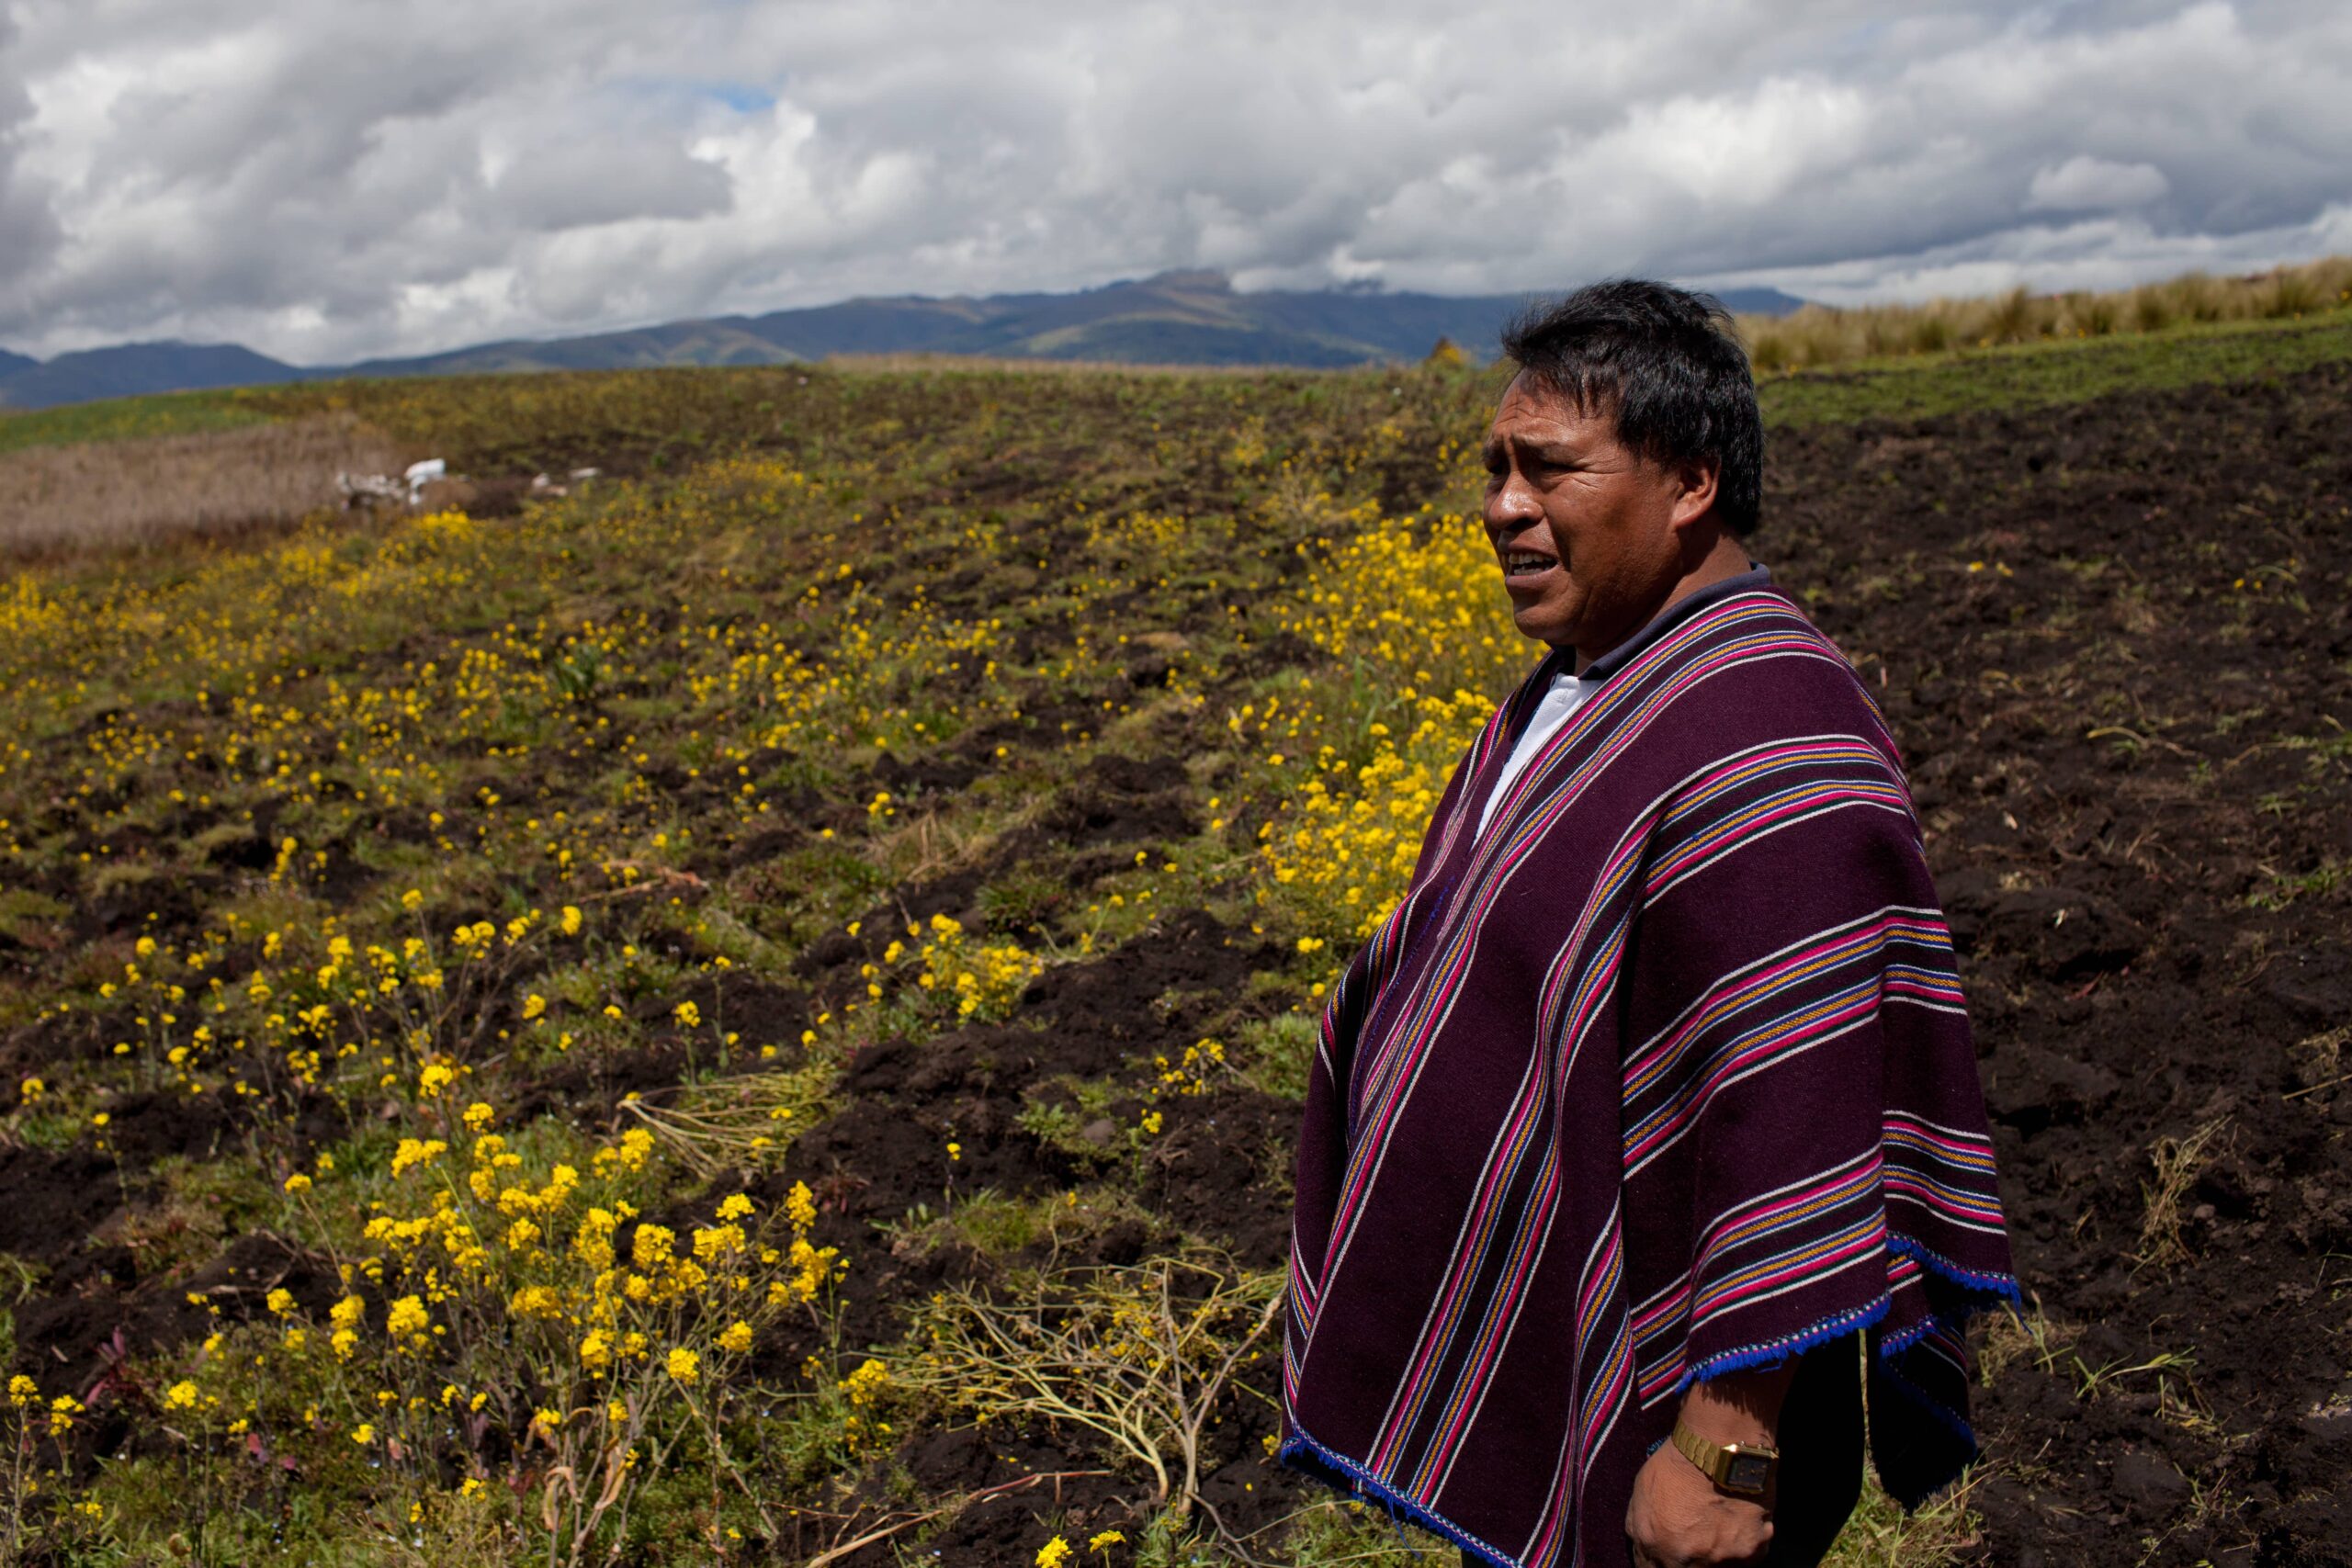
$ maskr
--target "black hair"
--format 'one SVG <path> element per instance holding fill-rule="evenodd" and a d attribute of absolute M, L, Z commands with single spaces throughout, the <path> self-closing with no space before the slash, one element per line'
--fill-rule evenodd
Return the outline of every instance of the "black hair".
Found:
<path fill-rule="evenodd" d="M 1614 414 L 1619 439 L 1637 456 L 1663 465 L 1704 461 L 1717 469 L 1716 515 L 1732 534 L 1744 536 L 1756 529 L 1760 514 L 1763 429 L 1749 362 L 1726 309 L 1713 297 L 1648 280 L 1619 279 L 1589 285 L 1556 301 L 1532 305 L 1505 327 L 1502 350 L 1539 386 L 1590 412 L 1605 409 Z"/>

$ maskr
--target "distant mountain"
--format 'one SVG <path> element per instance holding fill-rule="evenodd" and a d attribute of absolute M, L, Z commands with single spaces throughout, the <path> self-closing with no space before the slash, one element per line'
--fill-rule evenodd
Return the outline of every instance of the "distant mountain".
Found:
<path fill-rule="evenodd" d="M 129 344 L 62 355 L 45 363 L 31 361 L 0 366 L 0 404 L 32 408 L 162 391 L 277 383 L 300 378 L 307 372 L 234 344 L 195 345 L 175 342 Z"/>
<path fill-rule="evenodd" d="M 1464 297 L 1363 290 L 1240 293 L 1217 272 L 1176 272 L 1073 294 L 854 300 L 840 305 L 719 321 L 805 358 L 839 355 L 916 353 L 1169 363 L 1331 367 L 1423 356 L 1442 335 L 1485 358 L 1495 355 L 1501 325 L 1528 301 L 1526 295 Z M 1804 302 L 1774 290 L 1740 290 L 1724 296 L 1733 310 L 1774 314 L 1792 311 Z"/>
<path fill-rule="evenodd" d="M 742 331 L 733 322 L 697 321 L 616 333 L 551 340 L 508 340 L 418 357 L 364 361 L 347 367 L 305 372 L 314 376 L 395 377 L 399 376 L 486 374 L 516 371 L 612 369 L 687 366 L 707 367 L 789 363 L 803 357 Z"/>
<path fill-rule="evenodd" d="M 1459 297 L 1365 290 L 1241 293 L 1218 272 L 1173 272 L 1073 293 L 935 299 L 918 297 L 858 299 L 811 309 L 672 323 L 623 332 L 542 341 L 510 340 L 417 357 L 376 359 L 342 367 L 296 367 L 234 345 L 135 344 L 61 355 L 46 364 L 0 353 L 0 405 L 28 408 L 157 391 L 275 383 L 305 378 L 787 363 L 837 355 L 912 354 L 1202 365 L 1326 367 L 1420 358 L 1442 335 L 1482 358 L 1495 355 L 1501 325 L 1527 301 L 1524 296 Z M 1741 312 L 1782 315 L 1804 302 L 1771 289 L 1725 290 L 1724 302 Z"/>

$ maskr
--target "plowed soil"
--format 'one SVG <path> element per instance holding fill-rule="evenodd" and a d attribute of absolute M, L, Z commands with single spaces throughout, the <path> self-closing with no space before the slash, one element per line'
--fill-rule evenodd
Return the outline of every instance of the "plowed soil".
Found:
<path fill-rule="evenodd" d="M 2352 534 L 2352 378 L 2339 367 L 2271 384 L 2111 400 L 2061 411 L 1819 431 L 1776 440 L 1761 552 L 1883 691 L 1930 832 L 1931 859 L 1960 942 L 2020 1271 L 2052 1329 L 2047 1352 L 1996 1341 L 1978 1412 L 1993 1470 L 1978 1489 L 1987 1562 L 2316 1564 L 2352 1562 L 2352 1094 L 2344 1062 L 2352 996 L 2352 597 L 2344 549 Z M 2166 1215 L 2156 1156 L 2205 1134 Z"/>

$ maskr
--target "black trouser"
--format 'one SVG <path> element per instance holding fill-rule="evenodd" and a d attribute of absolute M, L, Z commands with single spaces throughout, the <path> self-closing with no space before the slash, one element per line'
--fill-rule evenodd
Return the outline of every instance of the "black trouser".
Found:
<path fill-rule="evenodd" d="M 1815 1568 L 1833 1544 L 1860 1498 L 1862 1475 L 1864 1430 L 1860 1350 L 1855 1335 L 1816 1348 L 1802 1357 L 1782 1407 L 1778 1430 L 1779 1465 L 1773 1541 L 1765 1562 L 1770 1568 Z M 1466 1551 L 1462 1558 L 1464 1568 L 1479 1568 Z"/>
<path fill-rule="evenodd" d="M 1767 1561 L 1774 1568 L 1813 1568 L 1828 1551 L 1859 1501 L 1862 1476 L 1864 1432 L 1860 1355 L 1856 1337 L 1850 1335 L 1810 1351 L 1802 1358 L 1781 1412 L 1778 1430 L 1779 1493 L 1774 1510 L 1774 1538 Z"/>

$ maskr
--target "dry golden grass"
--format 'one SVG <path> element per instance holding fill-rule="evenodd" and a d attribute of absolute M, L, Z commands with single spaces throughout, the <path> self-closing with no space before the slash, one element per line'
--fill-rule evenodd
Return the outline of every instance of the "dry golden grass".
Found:
<path fill-rule="evenodd" d="M 2352 302 L 2352 256 L 2341 256 L 2240 277 L 2219 278 L 2200 273 L 2124 290 L 2033 295 L 2021 288 L 1994 298 L 1934 300 L 1923 305 L 1837 309 L 1811 304 L 1784 318 L 1746 316 L 1739 321 L 1758 373 L 1783 372 L 1876 359 L 2040 341 L 2094 338 L 2204 323 L 2287 319 L 2340 309 Z"/>
<path fill-rule="evenodd" d="M 18 557 L 138 546 L 170 538 L 293 521 L 319 509 L 340 504 L 337 471 L 397 472 L 402 461 L 392 439 L 345 412 L 215 432 L 32 447 L 0 454 L 0 555 Z"/>
<path fill-rule="evenodd" d="M 2142 1266 L 2172 1267 L 2190 1261 L 2193 1255 L 2183 1238 L 2184 1198 L 2218 1152 L 2214 1144 L 2229 1128 L 2230 1118 L 2223 1116 L 2208 1121 L 2182 1139 L 2167 1136 L 2157 1139 L 2151 1148 L 2154 1181 L 2142 1183 L 2146 1205 L 2135 1262 Z"/>

